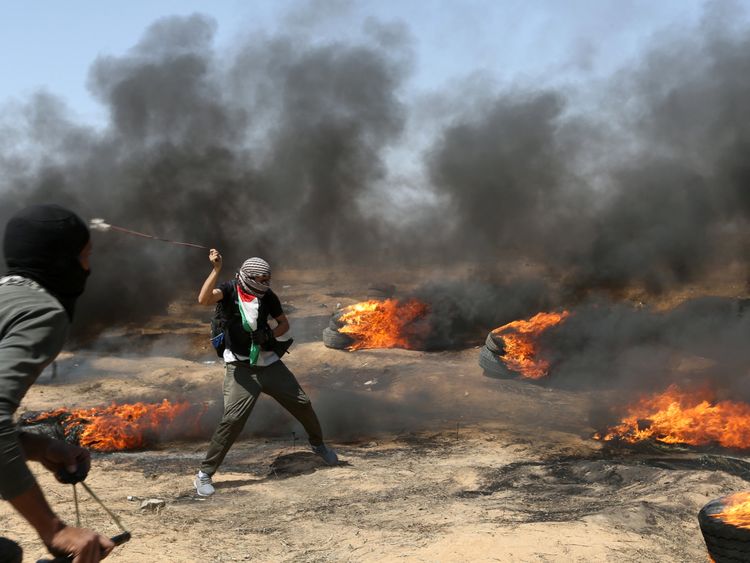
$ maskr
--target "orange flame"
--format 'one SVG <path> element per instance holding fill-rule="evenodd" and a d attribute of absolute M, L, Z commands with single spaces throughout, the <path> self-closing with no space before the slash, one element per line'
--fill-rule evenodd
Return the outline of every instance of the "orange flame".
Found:
<path fill-rule="evenodd" d="M 182 423 L 192 407 L 189 402 L 171 403 L 165 399 L 160 403 L 112 404 L 108 407 L 69 410 L 62 408 L 40 414 L 27 422 L 40 422 L 50 418 L 60 418 L 66 438 L 73 435 L 80 445 L 97 451 L 113 451 L 139 449 L 147 446 L 156 433 L 175 431 L 170 425 Z M 205 403 L 193 420 L 196 434 L 200 419 L 207 409 Z"/>
<path fill-rule="evenodd" d="M 741 528 L 750 529 L 750 493 L 746 492 L 739 492 L 724 497 L 723 502 L 723 508 L 722 512 L 710 514 L 711 517 L 719 519 L 728 524 Z"/>
<path fill-rule="evenodd" d="M 502 338 L 505 351 L 501 358 L 509 369 L 520 373 L 524 377 L 532 379 L 540 379 L 548 373 L 549 367 L 549 362 L 537 357 L 538 351 L 536 342 L 541 333 L 565 320 L 569 315 L 568 310 L 560 313 L 551 313 L 541 312 L 527 320 L 516 320 L 491 331 Z"/>
<path fill-rule="evenodd" d="M 383 301 L 373 300 L 361 302 L 344 308 L 339 320 L 345 324 L 338 331 L 349 335 L 354 339 L 354 343 L 347 348 L 351 350 L 355 350 L 371 348 L 396 348 L 415 349 L 425 336 L 423 328 L 412 323 L 426 315 L 428 308 L 426 304 L 415 299 L 411 299 L 403 302 L 392 299 L 387 299 Z"/>
<path fill-rule="evenodd" d="M 682 391 L 675 385 L 671 385 L 667 390 L 654 396 L 642 398 L 638 403 L 629 407 L 626 416 L 619 425 L 609 429 L 604 436 L 597 434 L 593 438 L 607 441 L 616 439 L 631 443 L 652 439 L 666 444 L 684 444 L 698 446 L 717 444 L 723 447 L 744 449 L 750 447 L 750 404 L 730 401 L 716 401 L 713 393 L 708 390 L 693 392 Z"/>

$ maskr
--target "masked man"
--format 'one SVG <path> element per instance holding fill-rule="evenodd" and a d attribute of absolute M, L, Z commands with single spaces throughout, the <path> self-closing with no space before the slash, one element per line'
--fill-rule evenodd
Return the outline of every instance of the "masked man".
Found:
<path fill-rule="evenodd" d="M 60 556 L 72 556 L 73 562 L 95 562 L 106 556 L 114 546 L 110 540 L 90 530 L 68 526 L 52 511 L 26 463 L 27 459 L 39 462 L 62 480 L 68 475 L 79 481 L 84 479 L 89 470 L 90 458 L 87 450 L 61 441 L 19 431 L 13 421 L 13 416 L 25 394 L 43 370 L 59 353 L 65 341 L 74 313 L 76 301 L 83 291 L 89 271 L 90 242 L 88 228 L 74 213 L 56 205 L 34 205 L 19 212 L 7 223 L 3 241 L 3 252 L 7 265 L 7 274 L 0 278 L 0 493 L 35 529 L 51 553 Z M 0 561 L 21 561 L 21 549 L 15 542 L 0 538 Z"/>
<path fill-rule="evenodd" d="M 222 265 L 222 256 L 213 248 L 208 257 L 214 267 L 200 290 L 198 300 L 201 305 L 217 305 L 217 315 L 222 321 L 223 326 L 216 339 L 225 363 L 225 374 L 223 391 L 224 403 L 223 417 L 213 435 L 207 453 L 194 482 L 198 495 L 209 496 L 214 493 L 212 477 L 244 426 L 261 392 L 268 394 L 276 400 L 302 424 L 307 433 L 313 451 L 329 465 L 335 465 L 339 462 L 336 453 L 324 444 L 320 424 L 309 399 L 292 373 L 280 359 L 290 343 L 276 340 L 289 331 L 289 322 L 275 293 L 270 289 L 271 269 L 267 262 L 257 257 L 246 260 L 233 280 L 216 285 Z"/>

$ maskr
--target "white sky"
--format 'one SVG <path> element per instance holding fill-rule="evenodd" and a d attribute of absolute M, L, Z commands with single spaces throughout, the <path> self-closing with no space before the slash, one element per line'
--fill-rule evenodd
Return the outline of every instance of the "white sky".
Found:
<path fill-rule="evenodd" d="M 63 99 L 79 120 L 100 125 L 107 119 L 103 109 L 89 94 L 86 87 L 88 68 L 98 55 L 121 55 L 137 42 L 148 25 L 160 17 L 196 13 L 212 15 L 218 23 L 217 49 L 230 45 L 234 36 L 260 30 L 270 33 L 294 20 L 300 31 L 322 41 L 353 37 L 367 15 L 386 22 L 403 22 L 411 32 L 416 56 L 416 71 L 409 86 L 412 91 L 425 92 L 478 71 L 504 82 L 521 79 L 572 80 L 601 77 L 635 57 L 639 49 L 655 33 L 696 23 L 701 16 L 705 0 L 372 0 L 368 1 L 326 0 L 291 1 L 287 0 L 132 0 L 125 2 L 94 0 L 28 0 L 3 2 L 0 21 L 0 103 L 25 99 L 40 87 Z M 750 6 L 750 0 L 712 0 L 716 2 Z"/>

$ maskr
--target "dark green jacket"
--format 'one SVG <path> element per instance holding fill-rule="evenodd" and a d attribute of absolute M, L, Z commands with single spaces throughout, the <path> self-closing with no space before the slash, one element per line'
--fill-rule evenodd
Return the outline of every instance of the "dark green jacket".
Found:
<path fill-rule="evenodd" d="M 27 466 L 18 439 L 18 433 L 14 420 L 14 414 L 27 391 L 44 369 L 60 352 L 67 336 L 69 325 L 68 317 L 62 305 L 52 296 L 39 286 L 27 280 L 21 285 L 17 282 L 23 278 L 15 278 L 16 282 L 2 283 L 8 278 L 1 278 L 0 283 L 0 496 L 5 499 L 11 499 L 29 489 L 36 481 Z"/>

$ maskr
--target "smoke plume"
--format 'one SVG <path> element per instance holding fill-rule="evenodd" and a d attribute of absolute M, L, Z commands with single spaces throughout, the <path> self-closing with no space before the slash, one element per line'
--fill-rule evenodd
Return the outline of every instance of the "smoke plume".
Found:
<path fill-rule="evenodd" d="M 109 110 L 110 126 L 102 132 L 75 126 L 67 117 L 64 107 L 49 95 L 38 95 L 22 108 L 26 127 L 13 129 L 19 142 L 35 147 L 24 166 L 10 153 L 0 160 L 10 172 L 0 189 L 0 220 L 4 221 L 17 209 L 32 202 L 53 201 L 70 207 L 86 218 L 103 216 L 109 223 L 173 239 L 193 242 L 222 249 L 229 269 L 251 255 L 262 255 L 273 263 L 283 257 L 287 266 L 307 256 L 366 259 L 366 247 L 389 236 L 358 210 L 358 198 L 384 173 L 381 152 L 400 132 L 404 110 L 396 95 L 405 71 L 403 57 L 393 56 L 374 39 L 358 44 L 309 45 L 299 43 L 286 36 L 252 39 L 240 46 L 229 60 L 213 51 L 215 22 L 201 15 L 158 20 L 124 56 L 99 57 L 90 68 L 90 89 Z M 114 322 L 141 321 L 164 310 L 173 299 L 199 287 L 208 262 L 204 253 L 109 235 L 95 237 L 94 275 L 79 309 L 79 327 L 92 328 Z"/>
<path fill-rule="evenodd" d="M 215 46 L 216 22 L 206 16 L 172 17 L 154 22 L 130 50 L 119 56 L 101 56 L 90 67 L 89 88 L 110 114 L 108 126 L 100 130 L 78 125 L 55 96 L 42 92 L 3 115 L 0 154 L 0 223 L 25 204 L 51 201 L 71 207 L 86 218 L 103 217 L 111 224 L 222 249 L 228 271 L 252 254 L 289 266 L 319 263 L 333 268 L 353 262 L 383 266 L 430 262 L 456 267 L 456 263 L 505 264 L 520 260 L 535 263 L 576 302 L 593 290 L 621 291 L 635 286 L 653 294 L 683 286 L 728 263 L 750 266 L 747 148 L 750 144 L 750 31 L 745 14 L 707 3 L 703 20 L 694 28 L 655 35 L 637 57 L 591 92 L 589 84 L 535 87 L 514 84 L 500 87 L 469 79 L 447 87 L 443 97 L 454 104 L 424 130 L 434 132 L 421 155 L 408 146 L 414 116 L 431 115 L 418 98 L 405 96 L 415 61 L 407 25 L 366 20 L 358 39 L 317 41 L 301 32 L 292 17 L 279 32 L 253 34 L 224 51 Z M 92 278 L 79 309 L 78 328 L 91 330 L 114 322 L 143 321 L 164 310 L 170 301 L 200 287 L 207 264 L 205 253 L 108 234 L 96 235 Z M 396 153 L 418 170 L 417 177 L 402 181 L 405 171 L 391 168 Z M 489 320 L 504 317 L 502 300 Z M 460 302 L 469 285 L 452 292 Z M 520 297 L 511 291 L 508 309 Z"/>

